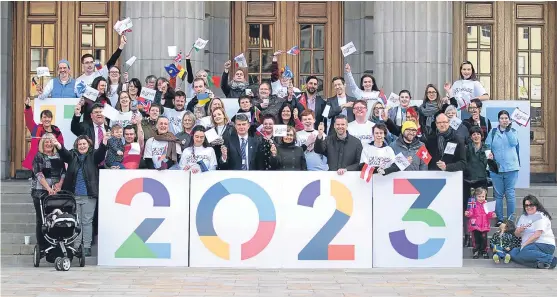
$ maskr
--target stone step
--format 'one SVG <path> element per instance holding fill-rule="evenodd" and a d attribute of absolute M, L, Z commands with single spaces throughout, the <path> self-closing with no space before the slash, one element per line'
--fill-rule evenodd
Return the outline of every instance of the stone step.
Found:
<path fill-rule="evenodd" d="M 20 193 L 30 193 L 31 183 L 31 181 L 27 180 L 20 181 L 8 180 L 3 180 L 2 183 L 2 188 L 0 193 L 3 195 L 5 194 Z"/>
<path fill-rule="evenodd" d="M 2 219 L 1 230 L 2 234 L 7 233 L 35 233 L 35 224 L 34 219 L 32 222 L 28 223 L 16 223 L 6 222 Z"/>
<path fill-rule="evenodd" d="M 9 194 L 2 193 L 1 196 L 1 200 L 0 200 L 2 204 L 7 203 L 27 203 L 31 205 L 32 207 L 32 198 L 29 191 L 24 191 L 26 192 L 21 191 L 23 192 L 15 193 L 7 193 Z"/>
<path fill-rule="evenodd" d="M 1 255 L 1 265 L 4 266 L 30 267 L 33 267 L 33 255 L 32 254 L 28 255 Z M 52 268 L 54 271 L 54 263 L 47 262 L 45 258 L 41 258 L 40 265 L 37 269 L 44 268 Z M 86 266 L 95 266 L 98 264 L 96 255 L 91 257 L 86 257 Z M 79 264 L 79 260 L 75 257 L 72 262 L 72 266 L 70 271 L 74 269 L 80 269 Z"/>
<path fill-rule="evenodd" d="M 32 233 L 13 233 L 3 232 L 2 235 L 2 243 L 11 244 L 23 244 L 25 236 L 29 236 L 30 238 L 30 244 L 35 244 L 36 242 L 36 236 L 34 232 Z"/>
<path fill-rule="evenodd" d="M 12 203 L 6 202 L 1 204 L 2 207 L 1 212 L 2 215 L 6 214 L 25 213 L 35 213 L 35 209 L 33 204 L 31 203 Z"/>
<path fill-rule="evenodd" d="M 4 214 L 3 212 L 2 217 L 2 222 L 5 223 L 24 224 L 35 223 L 35 213 L 8 213 Z"/>
<path fill-rule="evenodd" d="M 1 254 L 4 255 L 32 255 L 33 253 L 34 248 L 35 244 L 24 245 L 26 244 L 16 244 L 6 243 L 2 242 L 1 247 Z"/>

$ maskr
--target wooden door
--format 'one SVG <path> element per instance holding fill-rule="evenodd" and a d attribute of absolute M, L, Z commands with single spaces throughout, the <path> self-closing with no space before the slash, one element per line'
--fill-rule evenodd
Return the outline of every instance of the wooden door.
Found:
<path fill-rule="evenodd" d="M 81 73 L 80 56 L 85 53 L 91 53 L 103 63 L 107 61 L 113 51 L 118 45 L 118 35 L 112 28 L 120 13 L 120 3 L 103 1 L 79 2 L 14 2 L 14 33 L 13 52 L 14 60 L 13 87 L 14 93 L 12 126 L 11 175 L 15 177 L 15 171 L 21 169 L 21 161 L 25 158 L 30 142 L 30 135 L 25 126 L 23 114 L 24 106 L 24 98 L 36 96 L 35 88 L 31 86 L 31 79 L 36 75 L 36 66 L 47 66 L 54 77 L 57 72 L 57 62 L 62 59 L 66 59 L 70 62 L 72 77 L 78 77 Z M 44 86 L 50 78 L 42 78 L 37 81 Z"/>
<path fill-rule="evenodd" d="M 342 58 L 340 49 L 343 38 L 343 7 L 341 2 L 265 2 L 250 1 L 246 2 L 233 2 L 232 9 L 232 42 L 231 59 L 243 52 L 248 62 L 248 70 L 250 83 L 257 83 L 264 79 L 269 79 L 271 75 L 271 65 L 273 53 L 278 50 L 287 50 L 296 45 L 300 48 L 300 54 L 295 56 L 285 54 L 281 55 L 278 62 L 280 67 L 289 66 L 294 74 L 294 86 L 301 88 L 305 83 L 305 78 L 310 75 L 316 75 L 320 81 L 320 94 L 324 96 L 332 96 L 331 79 L 335 76 L 342 75 Z"/>
<path fill-rule="evenodd" d="M 555 178 L 557 153 L 556 138 L 551 134 L 557 126 L 557 106 L 556 102 L 557 92 L 557 71 L 556 67 L 557 43 L 557 2 L 500 2 L 454 2 L 454 38 L 453 47 L 455 51 L 453 56 L 454 76 L 458 76 L 460 62 L 467 59 L 474 63 L 481 81 L 490 94 L 492 99 L 509 100 L 530 100 L 531 108 L 531 171 L 533 175 L 542 174 Z"/>

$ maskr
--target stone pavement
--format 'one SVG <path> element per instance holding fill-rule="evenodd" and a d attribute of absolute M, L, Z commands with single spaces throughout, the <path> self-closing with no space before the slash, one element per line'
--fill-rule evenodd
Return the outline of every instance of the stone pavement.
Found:
<path fill-rule="evenodd" d="M 1 296 L 70 296 L 74 297 L 87 296 L 189 296 L 267 296 L 271 297 L 286 296 L 440 296 L 487 296 L 492 297 L 503 296 L 507 297 L 520 296 L 554 296 L 557 289 L 557 270 L 539 270 L 535 269 L 472 267 L 445 269 L 427 269 L 303 270 L 281 269 L 277 270 L 181 268 L 156 268 L 148 267 L 116 268 L 89 266 L 84 268 L 74 267 L 68 272 L 59 272 L 51 267 L 2 267 L 1 284 Z"/>

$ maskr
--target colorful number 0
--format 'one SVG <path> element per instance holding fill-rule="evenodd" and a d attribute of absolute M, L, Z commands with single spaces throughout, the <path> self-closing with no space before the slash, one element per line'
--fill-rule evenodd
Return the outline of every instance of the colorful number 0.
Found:
<path fill-rule="evenodd" d="M 333 215 L 301 251 L 298 255 L 299 260 L 355 260 L 355 245 L 331 245 L 330 243 L 342 229 L 349 220 L 353 210 L 353 201 L 350 190 L 343 184 L 335 180 L 331 180 L 331 194 L 336 201 L 336 209 Z M 298 199 L 298 205 L 309 207 L 313 207 L 314 203 L 321 193 L 320 187 L 321 183 L 319 179 L 308 184 L 302 191 Z"/>
<path fill-rule="evenodd" d="M 146 243 L 150 237 L 160 226 L 163 222 L 165 218 L 145 218 L 142 222 L 115 252 L 115 258 L 148 258 L 171 259 L 171 247 L 170 243 Z M 126 205 L 131 205 L 133 198 L 139 193 L 146 193 L 151 195 L 154 207 L 170 207 L 170 198 L 169 193 L 165 186 L 157 180 L 150 178 L 136 178 L 127 182 L 121 187 L 116 196 L 115 203 Z"/>

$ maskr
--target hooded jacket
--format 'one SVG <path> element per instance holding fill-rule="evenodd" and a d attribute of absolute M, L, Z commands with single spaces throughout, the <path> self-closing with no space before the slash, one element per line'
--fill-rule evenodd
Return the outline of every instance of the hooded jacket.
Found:
<path fill-rule="evenodd" d="M 467 211 L 469 212 L 467 216 L 468 218 L 468 231 L 470 232 L 475 231 L 486 232 L 490 231 L 490 220 L 493 216 L 494 212 L 490 212 L 486 213 L 484 208 L 484 204 L 488 202 L 484 200 L 484 203 L 479 203 L 478 201 L 474 201 L 474 203 Z"/>
<path fill-rule="evenodd" d="M 480 181 L 487 180 L 487 170 L 486 172 L 487 164 L 487 158 L 485 152 L 487 150 L 487 146 L 483 143 L 478 151 L 476 151 L 473 142 L 467 146 L 466 152 L 467 166 L 463 173 L 463 179 L 469 181 Z"/>

